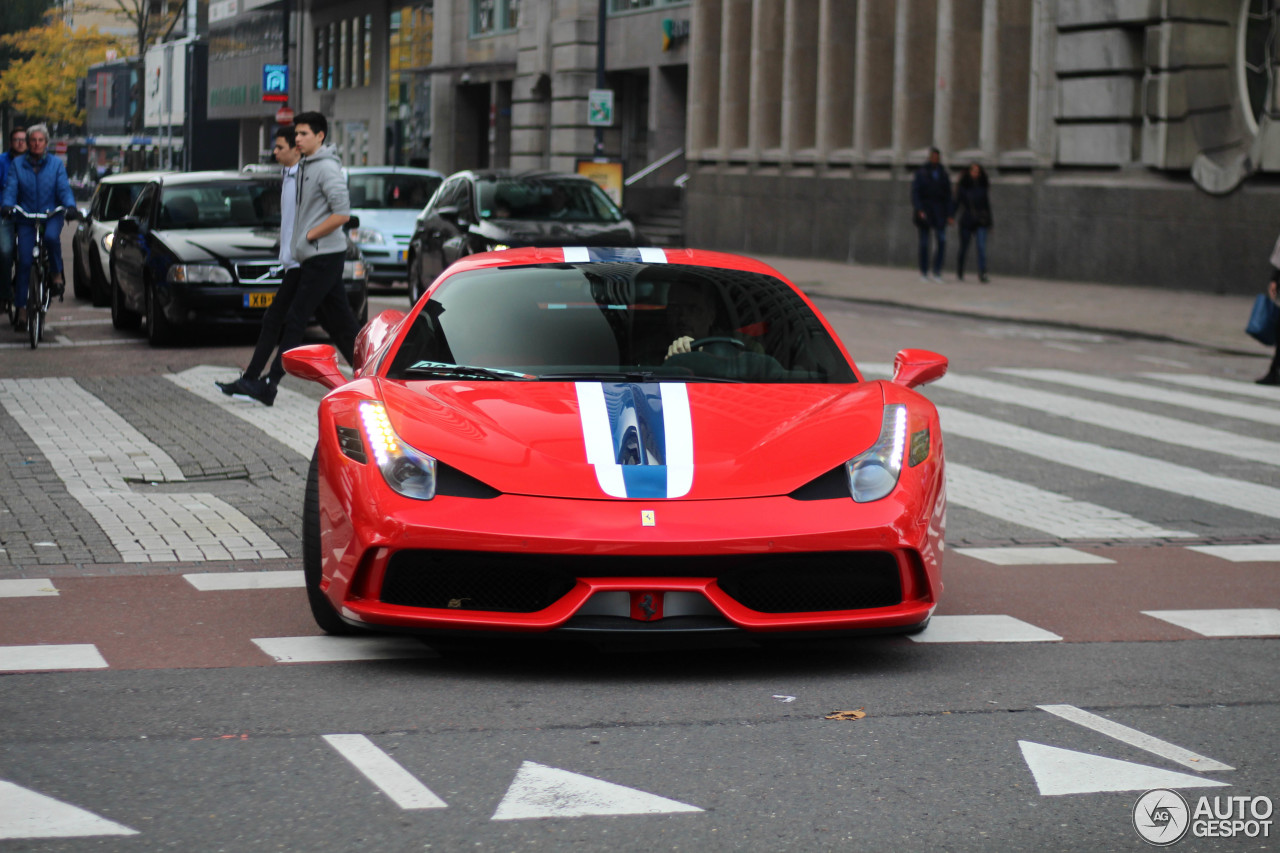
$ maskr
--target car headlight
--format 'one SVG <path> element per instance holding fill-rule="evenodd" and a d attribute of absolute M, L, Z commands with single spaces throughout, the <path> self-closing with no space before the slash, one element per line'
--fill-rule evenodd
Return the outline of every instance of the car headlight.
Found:
<path fill-rule="evenodd" d="M 367 278 L 367 273 L 365 265 L 362 260 L 350 260 L 344 262 L 343 277 L 346 280 L 361 280 Z"/>
<path fill-rule="evenodd" d="M 857 502 L 871 502 L 882 498 L 889 494 L 897 484 L 903 463 L 907 439 L 907 410 L 905 405 L 894 404 L 885 407 L 880 435 L 872 447 L 847 462 L 845 466 L 852 497 Z"/>
<path fill-rule="evenodd" d="M 235 282 L 229 270 L 221 266 L 210 264 L 175 264 L 170 267 L 166 277 L 168 282 L 203 283 L 224 283 L 229 284 Z"/>
<path fill-rule="evenodd" d="M 114 239 L 114 232 L 108 232 L 102 237 L 101 242 L 104 249 L 107 253 L 110 253 Z"/>
<path fill-rule="evenodd" d="M 491 243 L 489 247 L 489 251 L 502 251 L 511 248 L 509 244 L 499 243 Z"/>
<path fill-rule="evenodd" d="M 384 245 L 386 241 L 383 234 L 377 230 L 366 228 L 355 228 L 350 231 L 350 237 L 352 241 L 359 244 Z"/>
<path fill-rule="evenodd" d="M 436 461 L 433 457 L 416 450 L 405 443 L 395 434 L 383 405 L 375 402 L 361 402 L 360 407 L 363 429 L 373 453 L 375 462 L 388 485 L 399 494 L 418 500 L 430 500 L 434 497 L 436 488 Z"/>

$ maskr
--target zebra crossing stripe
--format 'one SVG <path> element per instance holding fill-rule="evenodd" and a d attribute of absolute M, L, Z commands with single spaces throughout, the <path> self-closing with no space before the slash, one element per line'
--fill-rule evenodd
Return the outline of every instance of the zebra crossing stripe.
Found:
<path fill-rule="evenodd" d="M 1120 396 L 1129 399 L 1138 399 L 1276 426 L 1280 424 L 1280 407 L 1273 406 L 1267 407 L 1170 390 L 1145 383 L 1131 382 L 1053 369 L 1035 369 L 1005 368 L 996 372 L 1047 382 L 1066 385 L 1100 393 Z"/>
<path fill-rule="evenodd" d="M 949 374 L 945 379 L 945 389 L 985 399 L 1019 406 L 1093 425 L 1167 443 L 1231 456 L 1280 467 L 1280 443 L 1251 437 L 1128 408 L 974 377 Z"/>
<path fill-rule="evenodd" d="M 1153 372 L 1142 374 L 1146 377 L 1157 381 L 1221 393 L 1260 398 L 1276 403 L 1278 394 L 1273 387 L 1259 385 L 1254 382 L 1227 379 L 1220 377 L 1196 374 L 1178 374 Z"/>
<path fill-rule="evenodd" d="M 954 615 L 932 617 L 927 628 L 920 633 L 908 635 L 910 640 L 919 643 L 1001 642 L 1051 642 L 1063 640 L 1060 636 L 1008 615 Z"/>
<path fill-rule="evenodd" d="M 1280 518 L 1280 489 L 1210 474 L 1198 470 L 1129 452 L 1104 447 L 1017 426 L 950 407 L 939 407 L 944 433 L 963 437 L 1007 448 L 1058 464 L 1088 471 L 1143 486 L 1272 518 Z"/>
<path fill-rule="evenodd" d="M 974 510 L 985 515 L 1065 539 L 1082 539 L 1095 540 L 1186 538 L 1197 535 L 1191 532 L 1166 529 L 1113 509 L 1089 502 L 1085 502 L 953 462 L 947 462 L 947 499 L 952 505 Z"/>
<path fill-rule="evenodd" d="M 108 664 L 94 644 L 50 644 L 36 645 L 0 646 L 0 672 L 17 672 L 98 669 L 107 668 Z"/>
<path fill-rule="evenodd" d="M 239 400 L 224 394 L 213 384 L 218 380 L 224 381 L 235 378 L 235 369 L 203 365 L 174 374 L 167 374 L 166 378 L 184 389 L 225 410 L 294 450 L 306 459 L 310 459 L 317 443 L 318 434 L 317 401 L 307 395 L 285 388 L 280 388 L 273 406 L 267 407 L 256 402 Z"/>
<path fill-rule="evenodd" d="M 103 530 L 124 562 L 195 562 L 213 560 L 284 558 L 287 554 L 241 512 L 215 496 L 206 493 L 156 494 L 134 492 L 129 482 L 183 482 L 185 478 L 175 461 L 113 410 L 69 378 L 50 378 L 34 380 L 0 380 L 0 403 L 29 436 L 68 490 Z"/>
<path fill-rule="evenodd" d="M 955 549 L 957 553 L 997 565 L 1014 566 L 1043 565 L 1067 565 L 1114 564 L 1115 560 L 1073 548 L 1051 546 L 1049 547 L 1000 547 L 986 548 L 964 547 Z"/>

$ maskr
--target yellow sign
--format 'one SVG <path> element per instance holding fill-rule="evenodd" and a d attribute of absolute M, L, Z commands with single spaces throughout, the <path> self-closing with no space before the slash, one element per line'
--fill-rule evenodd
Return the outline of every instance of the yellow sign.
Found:
<path fill-rule="evenodd" d="M 623 177 L 623 167 L 621 162 L 615 161 L 578 160 L 576 170 L 578 174 L 588 177 L 602 189 L 617 206 L 622 207 Z"/>

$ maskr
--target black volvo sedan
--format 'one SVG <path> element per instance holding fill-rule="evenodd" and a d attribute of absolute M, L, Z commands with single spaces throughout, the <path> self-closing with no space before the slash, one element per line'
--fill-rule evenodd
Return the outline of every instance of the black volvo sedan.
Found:
<path fill-rule="evenodd" d="M 282 277 L 278 262 L 281 180 L 277 175 L 228 172 L 194 172 L 158 175 L 143 187 L 129 213 L 117 222 L 110 258 L 112 323 L 117 328 L 137 328 L 145 315 L 148 338 L 156 346 L 174 342 L 181 326 L 196 323 L 258 323 L 273 299 Z M 354 313 L 362 325 L 367 317 L 366 273 L 357 247 L 349 241 L 343 281 Z"/>

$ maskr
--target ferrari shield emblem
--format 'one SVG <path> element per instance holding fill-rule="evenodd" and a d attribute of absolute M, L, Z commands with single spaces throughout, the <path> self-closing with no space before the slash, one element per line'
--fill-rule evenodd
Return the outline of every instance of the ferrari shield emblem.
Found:
<path fill-rule="evenodd" d="M 651 510 L 641 510 L 641 522 L 642 526 L 649 527 L 655 526 L 656 522 L 655 511 Z"/>

